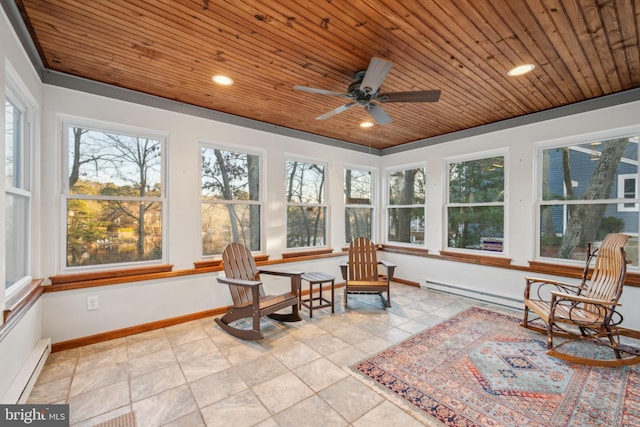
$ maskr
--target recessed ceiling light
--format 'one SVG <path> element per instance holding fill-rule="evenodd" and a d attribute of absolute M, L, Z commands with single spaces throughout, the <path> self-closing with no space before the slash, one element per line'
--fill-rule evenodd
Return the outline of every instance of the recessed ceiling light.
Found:
<path fill-rule="evenodd" d="M 233 80 L 229 77 L 222 75 L 214 75 L 212 78 L 213 81 L 218 84 L 228 86 L 233 84 Z"/>
<path fill-rule="evenodd" d="M 368 128 L 373 126 L 375 125 L 371 122 L 365 121 L 367 122 L 362 122 L 360 125 L 360 127 L 364 128 Z"/>
<path fill-rule="evenodd" d="M 535 64 L 522 64 L 524 65 L 517 66 L 508 71 L 507 75 L 512 76 L 517 76 L 525 74 L 531 71 L 535 68 Z"/>

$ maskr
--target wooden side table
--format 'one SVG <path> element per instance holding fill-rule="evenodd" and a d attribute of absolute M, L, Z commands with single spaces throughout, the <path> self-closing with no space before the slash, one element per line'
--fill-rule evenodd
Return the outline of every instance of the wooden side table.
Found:
<path fill-rule="evenodd" d="M 300 305 L 308 308 L 310 313 L 310 317 L 313 317 L 313 310 L 316 309 L 331 306 L 331 312 L 334 313 L 334 285 L 335 279 L 333 276 L 319 272 L 302 273 L 301 280 L 309 282 L 309 297 L 304 299 L 300 297 Z M 331 289 L 331 299 L 323 298 L 323 284 L 330 283 Z M 319 285 L 319 295 L 315 297 L 313 295 L 313 286 L 317 284 Z M 315 300 L 317 303 L 313 304 Z"/>

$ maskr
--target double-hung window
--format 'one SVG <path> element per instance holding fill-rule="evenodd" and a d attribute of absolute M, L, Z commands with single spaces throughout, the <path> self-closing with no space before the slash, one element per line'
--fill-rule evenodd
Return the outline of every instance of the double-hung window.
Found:
<path fill-rule="evenodd" d="M 286 187 L 287 233 L 286 248 L 308 248 L 326 246 L 327 219 L 325 164 L 293 160 L 286 160 Z"/>
<path fill-rule="evenodd" d="M 425 171 L 424 167 L 388 171 L 387 240 L 391 242 L 424 245 L 425 233 L 425 203 L 426 199 L 425 178 Z"/>
<path fill-rule="evenodd" d="M 596 244 L 610 233 L 623 233 L 631 236 L 626 246 L 627 256 L 634 266 L 638 266 L 639 198 L 637 190 L 638 164 L 638 147 L 640 136 L 636 134 L 553 146 L 540 147 L 538 157 L 539 161 L 538 196 L 539 231 L 538 238 L 538 257 L 584 261 L 588 242 Z"/>
<path fill-rule="evenodd" d="M 165 136 L 144 131 L 121 131 L 82 124 L 65 123 L 64 130 L 67 175 L 64 185 L 63 201 L 65 210 L 64 239 L 65 244 L 63 269 L 121 265 L 164 261 L 164 217 L 166 209 L 164 174 L 165 166 Z"/>
<path fill-rule="evenodd" d="M 204 144 L 201 147 L 201 222 L 202 252 L 204 256 L 220 254 L 229 243 L 236 242 L 242 243 L 252 251 L 261 251 L 261 208 L 260 155 L 229 150 Z"/>
<path fill-rule="evenodd" d="M 30 153 L 28 115 L 28 109 L 8 90 L 8 94 L 5 100 L 5 216 L 5 293 L 10 294 L 31 280 L 30 273 L 30 233 L 31 211 L 30 170 Z"/>
<path fill-rule="evenodd" d="M 374 215 L 373 196 L 373 176 L 372 171 L 353 168 L 347 168 L 344 172 L 345 215 L 345 236 L 347 244 L 357 237 L 366 237 L 372 240 L 372 227 Z"/>
<path fill-rule="evenodd" d="M 471 250 L 498 253 L 504 253 L 505 205 L 505 158 L 502 154 L 495 156 L 464 160 L 448 161 L 448 188 L 446 208 L 447 218 L 447 247 L 453 249 Z"/>

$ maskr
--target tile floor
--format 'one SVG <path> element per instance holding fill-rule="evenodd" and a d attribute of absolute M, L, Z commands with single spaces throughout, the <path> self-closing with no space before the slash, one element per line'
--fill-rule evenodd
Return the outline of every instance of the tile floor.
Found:
<path fill-rule="evenodd" d="M 210 318 L 199 320 L 79 348 L 51 354 L 29 398 L 29 403 L 70 403 L 71 426 L 90 426 L 133 410 L 139 427 L 166 426 L 183 426 L 188 427 L 225 425 L 240 426 L 378 426 L 401 425 L 406 427 L 423 425 L 425 421 L 410 413 L 352 374 L 349 367 L 358 361 L 437 323 L 473 305 L 489 305 L 472 300 L 400 284 L 392 284 L 392 308 L 384 309 L 378 296 L 364 295 L 349 296 L 349 309 L 343 307 L 343 289 L 336 289 L 335 315 L 327 308 L 314 310 L 314 318 L 309 318 L 307 309 L 302 308 L 303 322 L 281 323 L 267 319 L 263 321 L 264 340 L 244 341 L 228 335 Z M 508 313 L 515 312 L 507 308 L 493 307 Z"/>

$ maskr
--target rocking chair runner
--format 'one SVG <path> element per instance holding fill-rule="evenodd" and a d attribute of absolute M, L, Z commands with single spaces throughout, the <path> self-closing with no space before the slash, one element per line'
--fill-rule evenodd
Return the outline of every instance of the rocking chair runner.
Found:
<path fill-rule="evenodd" d="M 376 247 L 370 240 L 364 237 L 358 237 L 351 242 L 349 249 L 349 254 L 348 261 L 340 264 L 341 271 L 345 284 L 345 294 L 344 305 L 347 306 L 348 300 L 348 294 L 372 293 L 380 295 L 381 299 L 386 307 L 391 307 L 390 287 L 390 283 L 393 278 L 394 272 L 396 266 L 389 262 L 377 260 Z M 378 271 L 378 265 L 383 265 L 386 269 L 386 276 L 380 277 Z M 386 299 L 382 294 L 386 292 Z"/>
<path fill-rule="evenodd" d="M 299 296 L 302 272 L 283 272 L 271 270 L 258 269 L 249 249 L 238 243 L 231 243 L 225 249 L 222 255 L 223 265 L 226 277 L 217 277 L 218 282 L 228 285 L 233 301 L 233 305 L 226 314 L 220 318 L 216 318 L 216 322 L 227 332 L 239 338 L 247 340 L 257 340 L 263 338 L 260 326 L 260 318 L 266 316 L 279 321 L 293 322 L 303 320 L 299 315 Z M 291 277 L 291 290 L 283 294 L 273 296 L 265 294 L 262 282 L 260 280 L 260 273 L 273 275 Z M 229 325 L 230 323 L 244 318 L 252 318 L 252 329 L 243 329 Z M 291 307 L 291 313 L 280 314 L 275 312 Z"/>
<path fill-rule="evenodd" d="M 622 345 L 620 341 L 621 332 L 617 327 L 622 321 L 622 315 L 616 311 L 623 288 L 626 275 L 626 255 L 624 248 L 629 236 L 621 234 L 608 234 L 599 249 L 591 252 L 591 243 L 587 248 L 587 258 L 580 285 L 575 285 L 547 279 L 527 278 L 524 296 L 524 316 L 521 326 L 547 334 L 547 354 L 565 360 L 584 364 L 602 366 L 621 366 L 640 363 L 640 356 L 636 350 Z M 576 340 L 588 340 L 612 349 L 616 359 L 598 359 L 561 352 L 559 348 Z M 534 313 L 546 324 L 546 329 L 530 323 L 538 319 L 529 319 L 530 310 Z M 589 266 L 594 257 L 596 259 L 591 278 L 588 279 Z M 554 344 L 553 336 L 559 336 L 567 339 L 558 344 Z"/>

